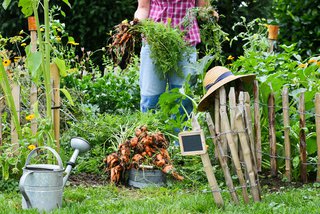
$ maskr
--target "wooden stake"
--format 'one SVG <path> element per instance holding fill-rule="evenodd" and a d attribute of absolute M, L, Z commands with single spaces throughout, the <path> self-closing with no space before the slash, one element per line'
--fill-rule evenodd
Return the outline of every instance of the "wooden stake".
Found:
<path fill-rule="evenodd" d="M 216 123 L 215 128 L 215 132 L 219 135 L 221 131 L 220 124 L 220 114 L 219 109 L 220 107 L 219 94 L 215 93 L 214 105 L 214 109 L 215 125 Z M 215 157 L 217 160 L 218 156 L 218 152 L 215 148 Z M 222 141 L 222 147 L 223 145 L 223 139 L 221 139 Z"/>
<path fill-rule="evenodd" d="M 252 118 L 250 106 L 250 96 L 248 92 L 244 92 L 244 98 L 245 104 L 244 109 L 245 113 L 244 117 L 247 130 L 248 135 L 249 137 L 251 153 L 252 153 L 253 163 L 254 167 L 256 167 L 256 151 L 254 142 L 254 138 L 252 124 Z"/>
<path fill-rule="evenodd" d="M 235 190 L 230 172 L 225 156 L 225 155 L 221 146 L 221 140 L 219 136 L 217 135 L 216 135 L 213 122 L 211 117 L 209 113 L 206 113 L 206 119 L 208 127 L 216 149 L 217 152 L 218 150 L 218 156 L 221 167 L 222 167 L 226 182 L 226 184 L 228 187 L 230 193 L 233 200 L 236 204 L 239 204 L 239 200 Z"/>
<path fill-rule="evenodd" d="M 256 80 L 254 80 L 253 94 L 254 96 L 254 122 L 255 140 L 256 150 L 257 164 L 257 168 L 258 172 L 261 172 L 262 153 L 260 152 L 262 151 L 261 144 L 261 136 L 260 117 L 259 98 L 259 90 L 258 81 Z"/>
<path fill-rule="evenodd" d="M 249 199 L 246 184 L 242 170 L 238 154 L 238 152 L 233 141 L 233 137 L 231 133 L 230 124 L 227 113 L 226 108 L 226 92 L 224 86 L 223 86 L 219 88 L 220 103 L 221 109 L 220 107 L 221 120 L 223 121 L 222 126 L 222 132 L 226 133 L 227 141 L 228 144 L 231 152 L 231 154 L 236 170 L 239 180 L 240 184 L 242 187 L 242 192 L 245 204 L 249 202 Z"/>
<path fill-rule="evenodd" d="M 37 51 L 37 35 L 36 30 L 34 17 L 32 18 L 29 17 L 28 20 L 30 33 L 30 37 L 31 41 L 30 44 L 31 52 L 33 53 Z M 35 112 L 33 111 L 34 105 L 37 101 L 37 86 L 32 81 L 30 91 L 30 111 L 32 115 Z M 37 124 L 36 120 L 31 120 L 31 130 L 33 135 L 36 135 L 37 131 Z"/>
<path fill-rule="evenodd" d="M 236 108 L 236 100 L 235 91 L 234 87 L 231 87 L 229 93 L 228 97 L 229 97 L 230 120 L 231 130 L 235 130 L 235 126 Z M 233 133 L 233 137 L 237 152 L 238 150 L 239 152 L 238 143 L 238 137 L 237 133 Z"/>
<path fill-rule="evenodd" d="M 275 100 L 273 92 L 272 94 L 271 92 L 268 98 L 268 110 L 269 128 L 269 134 L 270 152 L 270 156 L 271 174 L 273 176 L 277 176 L 277 163 L 276 158 L 277 154 L 276 143 L 276 139 L 275 120 Z"/>
<path fill-rule="evenodd" d="M 307 167 L 306 162 L 307 158 L 306 149 L 306 137 L 305 130 L 306 126 L 305 113 L 305 103 L 304 92 L 301 92 L 299 102 L 300 121 L 300 131 L 299 135 L 300 141 L 300 162 L 301 160 L 300 173 L 302 182 L 306 183 L 307 181 Z"/>
<path fill-rule="evenodd" d="M 204 153 L 206 154 L 200 155 L 204 166 L 204 169 L 206 173 L 209 184 L 215 201 L 218 207 L 222 207 L 224 206 L 224 202 L 221 193 L 221 191 L 218 185 L 211 163 L 208 153 Z M 200 130 L 200 126 L 198 122 L 197 118 L 194 114 L 192 117 L 192 126 L 194 131 L 196 131 Z"/>
<path fill-rule="evenodd" d="M 285 154 L 285 158 L 286 156 L 285 165 L 285 177 L 286 177 L 288 182 L 291 182 L 292 177 L 291 162 L 291 155 L 290 136 L 290 130 L 289 111 L 289 102 L 288 89 L 286 86 L 283 90 L 282 95 L 283 112 L 284 130 L 284 134 Z"/>
<path fill-rule="evenodd" d="M 315 117 L 316 123 L 316 127 L 317 145 L 317 155 L 318 159 L 317 164 L 317 176 L 316 181 L 319 182 L 320 182 L 320 93 L 316 93 L 315 98 L 315 109 L 316 113 Z"/>
<path fill-rule="evenodd" d="M 60 79 L 59 70 L 56 64 L 51 64 L 50 68 L 52 81 L 53 95 L 53 113 L 54 131 L 54 135 L 56 143 L 56 148 L 59 153 L 60 149 L 60 140 L 59 142 L 60 136 Z"/>
<path fill-rule="evenodd" d="M 257 176 L 255 167 L 252 163 L 252 159 L 251 157 L 252 153 L 248 143 L 245 129 L 244 120 L 242 116 L 242 107 L 238 106 L 236 114 L 236 119 L 235 123 L 236 127 L 236 131 L 237 131 L 239 136 L 241 148 L 243 153 L 244 159 L 245 162 L 248 175 L 252 193 L 253 197 L 254 202 L 260 201 L 260 195 L 258 185 L 258 180 L 255 179 L 259 176 Z"/>

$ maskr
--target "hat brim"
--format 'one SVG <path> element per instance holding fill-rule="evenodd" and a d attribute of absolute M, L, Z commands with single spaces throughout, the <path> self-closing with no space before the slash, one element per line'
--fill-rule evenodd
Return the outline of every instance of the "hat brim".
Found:
<path fill-rule="evenodd" d="M 220 81 L 211 87 L 206 93 L 200 101 L 198 105 L 198 111 L 205 111 L 207 110 L 210 103 L 209 104 L 209 99 L 208 99 L 213 93 L 214 92 L 222 86 L 237 79 L 240 79 L 245 82 L 248 83 L 252 82 L 255 78 L 256 76 L 253 74 L 250 74 L 246 75 L 242 75 L 230 76 Z"/>

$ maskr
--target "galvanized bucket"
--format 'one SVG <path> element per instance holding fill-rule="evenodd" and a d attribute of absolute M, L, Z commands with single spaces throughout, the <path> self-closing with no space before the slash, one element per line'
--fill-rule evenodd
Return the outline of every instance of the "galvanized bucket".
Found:
<path fill-rule="evenodd" d="M 25 209 L 32 208 L 36 208 L 40 211 L 49 211 L 53 209 L 58 208 L 62 206 L 63 184 L 63 168 L 62 161 L 58 153 L 53 149 L 49 147 L 38 147 L 30 152 L 27 158 L 25 165 L 23 169 L 23 174 L 20 180 L 19 185 L 20 191 L 22 195 L 22 208 Z M 46 149 L 53 153 L 56 159 L 57 159 L 58 165 L 44 164 L 37 164 L 29 165 L 31 158 L 39 149 Z"/>
<path fill-rule="evenodd" d="M 154 169 L 147 169 L 141 168 L 143 169 L 137 169 L 133 168 L 129 170 L 129 178 L 128 182 L 129 186 L 135 187 L 138 188 L 142 188 L 152 186 L 164 186 L 166 182 L 166 177 L 164 173 L 160 170 Z"/>

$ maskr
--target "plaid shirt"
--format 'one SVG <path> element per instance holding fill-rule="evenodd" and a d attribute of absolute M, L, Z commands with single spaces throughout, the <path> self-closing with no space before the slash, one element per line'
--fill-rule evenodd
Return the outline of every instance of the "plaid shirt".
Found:
<path fill-rule="evenodd" d="M 185 29 L 180 24 L 186 14 L 188 9 L 196 7 L 195 6 L 195 0 L 151 0 L 149 18 L 156 22 L 162 22 L 166 24 L 167 23 L 167 19 L 170 18 L 172 23 L 173 27 L 178 26 L 181 30 Z M 192 25 L 188 28 L 188 31 L 185 36 L 185 40 L 191 45 L 195 45 L 201 42 L 200 37 L 199 27 L 197 22 L 195 18 Z"/>

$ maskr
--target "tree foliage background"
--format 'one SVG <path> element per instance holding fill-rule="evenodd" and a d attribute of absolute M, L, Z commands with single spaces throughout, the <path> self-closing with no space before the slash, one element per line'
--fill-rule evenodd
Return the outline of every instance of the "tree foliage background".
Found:
<path fill-rule="evenodd" d="M 212 5 L 216 7 L 221 16 L 219 22 L 225 32 L 229 33 L 230 38 L 238 34 L 241 28 L 236 31 L 232 30 L 232 26 L 239 21 L 241 16 L 245 17 L 249 21 L 255 18 L 266 18 L 277 21 L 281 27 L 279 41 L 286 44 L 297 43 L 302 55 L 309 55 L 319 53 L 320 27 L 317 23 L 319 18 L 320 4 L 320 0 L 298 0 L 294 1 L 288 0 L 227 0 L 221 1 L 215 0 L 211 0 Z M 106 44 L 109 37 L 108 32 L 117 24 L 126 19 L 132 20 L 137 4 L 137 0 L 132 0 L 112 1 L 108 0 L 104 1 L 94 0 L 69 0 L 73 8 L 68 8 L 62 1 L 52 0 L 49 4 L 57 4 L 61 6 L 66 15 L 60 17 L 61 22 L 66 23 L 66 29 L 75 39 L 78 42 L 87 49 L 94 50 L 102 47 Z M 4 36 L 10 36 L 17 35 L 21 29 L 27 30 L 27 21 L 23 17 L 18 6 L 18 1 L 12 1 L 7 11 L 0 7 L 0 33 Z M 227 44 L 224 45 L 223 49 L 226 54 L 240 55 L 242 50 L 240 42 L 231 47 Z"/>

